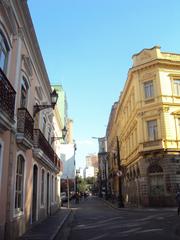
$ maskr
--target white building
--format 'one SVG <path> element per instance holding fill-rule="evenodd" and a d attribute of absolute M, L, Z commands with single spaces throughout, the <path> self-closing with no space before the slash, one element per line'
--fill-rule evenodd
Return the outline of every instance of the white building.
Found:
<path fill-rule="evenodd" d="M 95 168 L 92 166 L 88 166 L 90 167 L 86 167 L 84 171 L 84 177 L 86 178 L 91 177 L 95 177 Z"/>
<path fill-rule="evenodd" d="M 67 179 L 67 176 L 70 179 L 75 179 L 75 153 L 74 144 L 61 144 L 60 150 L 60 154 L 61 160 L 63 163 L 63 169 L 61 178 L 63 179 Z"/>

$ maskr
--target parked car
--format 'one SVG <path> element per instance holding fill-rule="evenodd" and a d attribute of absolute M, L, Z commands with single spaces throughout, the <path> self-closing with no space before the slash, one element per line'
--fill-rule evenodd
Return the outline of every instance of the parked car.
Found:
<path fill-rule="evenodd" d="M 67 193 L 65 192 L 61 192 L 61 203 L 67 202 L 68 198 L 67 200 Z"/>

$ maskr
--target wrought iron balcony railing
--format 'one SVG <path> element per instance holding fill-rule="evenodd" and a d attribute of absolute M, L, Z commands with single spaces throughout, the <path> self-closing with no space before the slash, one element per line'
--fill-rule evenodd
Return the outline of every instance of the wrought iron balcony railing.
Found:
<path fill-rule="evenodd" d="M 30 114 L 26 108 L 20 108 L 18 109 L 17 118 L 17 132 L 19 135 L 19 139 L 22 140 L 24 138 L 28 140 L 29 142 L 33 144 L 33 129 L 34 121 Z"/>
<path fill-rule="evenodd" d="M 14 119 L 14 113 L 15 101 L 15 97 L 16 93 L 13 87 L 12 86 L 4 73 L 0 67 L 0 110 L 4 112 L 10 119 Z"/>
<path fill-rule="evenodd" d="M 60 170 L 60 160 L 56 153 L 55 153 L 53 149 L 43 134 L 40 130 L 41 129 L 35 129 L 33 130 L 34 134 L 33 133 L 34 137 L 34 148 L 36 148 L 41 149 L 43 153 L 47 156 L 56 167 Z"/>

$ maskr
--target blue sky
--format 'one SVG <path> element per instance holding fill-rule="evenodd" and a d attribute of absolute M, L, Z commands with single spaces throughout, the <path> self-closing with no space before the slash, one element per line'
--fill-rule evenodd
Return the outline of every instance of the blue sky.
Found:
<path fill-rule="evenodd" d="M 127 73 L 132 64 L 132 55 L 140 51 L 145 48 L 150 48 L 156 45 L 162 46 L 160 51 L 180 53 L 180 0 L 154 0 L 148 1 L 136 0 L 54 0 L 50 1 L 38 0 L 28 0 L 28 3 L 41 50 L 51 83 L 58 84 L 62 84 L 67 95 L 68 103 L 68 116 L 74 120 L 74 138 L 77 143 L 77 152 L 76 156 L 77 168 L 85 165 L 85 155 L 98 151 L 98 144 L 97 140 L 93 140 L 91 136 L 104 137 L 112 104 L 118 100 L 119 95 L 122 90 L 127 77 Z"/>

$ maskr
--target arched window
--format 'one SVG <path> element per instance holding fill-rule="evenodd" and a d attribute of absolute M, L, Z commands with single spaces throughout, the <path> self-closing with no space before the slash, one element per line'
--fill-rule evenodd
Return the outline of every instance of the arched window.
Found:
<path fill-rule="evenodd" d="M 23 210 L 23 200 L 24 184 L 24 163 L 25 163 L 24 159 L 22 155 L 18 155 L 17 161 L 16 174 L 16 180 L 15 197 L 15 208 L 16 212 L 24 211 Z"/>
<path fill-rule="evenodd" d="M 0 68 L 5 72 L 7 67 L 8 55 L 9 49 L 7 45 L 4 37 L 0 31 Z"/>
<path fill-rule="evenodd" d="M 21 86 L 21 94 L 20 107 L 23 108 L 27 108 L 28 98 L 28 91 L 29 87 L 26 79 L 23 75 Z"/>
<path fill-rule="evenodd" d="M 45 174 L 44 169 L 42 169 L 41 174 L 41 205 L 44 205 L 44 186 Z"/>

